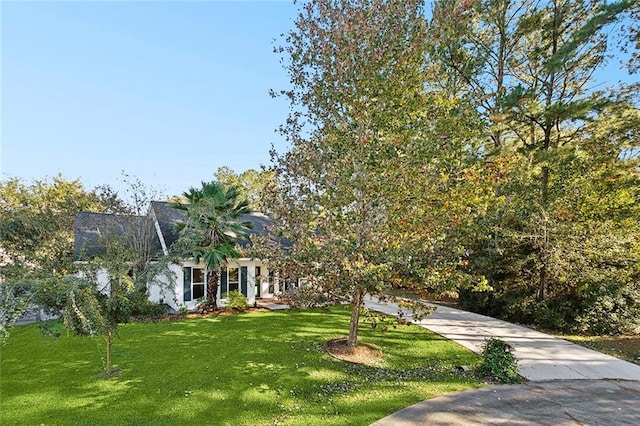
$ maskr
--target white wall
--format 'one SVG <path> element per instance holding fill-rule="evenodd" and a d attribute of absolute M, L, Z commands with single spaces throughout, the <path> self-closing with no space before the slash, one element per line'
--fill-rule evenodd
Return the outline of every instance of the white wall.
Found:
<path fill-rule="evenodd" d="M 149 300 L 155 303 L 162 303 L 166 304 L 175 310 L 178 310 L 180 306 L 179 301 L 182 301 L 182 285 L 177 286 L 176 283 L 183 283 L 183 274 L 182 267 L 178 265 L 172 264 L 168 266 L 172 273 L 173 271 L 175 282 L 168 282 L 169 278 L 162 276 L 156 277 L 156 282 L 148 285 L 148 292 Z"/>
<path fill-rule="evenodd" d="M 188 260 L 179 265 L 171 265 L 170 268 L 175 274 L 175 282 L 172 283 L 173 292 L 163 287 L 166 278 L 161 277 L 157 280 L 163 285 L 155 284 L 150 284 L 148 289 L 150 301 L 157 303 L 164 303 L 168 305 L 176 311 L 185 306 L 190 311 L 197 309 L 197 302 L 195 300 L 184 302 L 183 282 L 184 278 L 183 273 L 183 267 L 205 267 L 204 262 L 196 263 Z M 279 291 L 279 284 L 276 274 L 273 285 L 274 291 L 270 294 L 268 281 L 269 271 L 267 263 L 261 260 L 243 258 L 229 262 L 228 267 L 233 267 L 240 268 L 246 265 L 247 269 L 247 303 L 252 306 L 256 301 L 256 287 L 255 267 L 260 265 L 263 279 L 259 284 L 261 297 L 266 298 L 275 296 Z M 217 297 L 219 306 L 223 307 L 226 303 L 226 299 L 221 299 L 221 287 L 219 284 Z"/>

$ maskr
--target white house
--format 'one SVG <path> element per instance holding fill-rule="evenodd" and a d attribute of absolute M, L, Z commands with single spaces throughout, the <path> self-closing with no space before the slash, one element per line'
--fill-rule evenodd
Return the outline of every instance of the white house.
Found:
<path fill-rule="evenodd" d="M 79 261 L 104 253 L 106 249 L 106 238 L 124 238 L 135 224 L 138 228 L 147 227 L 150 249 L 156 257 L 167 255 L 179 236 L 175 229 L 177 224 L 184 222 L 186 218 L 183 211 L 173 208 L 169 202 L 152 201 L 147 217 L 82 212 L 78 213 L 75 220 L 74 257 Z M 246 296 L 248 304 L 254 304 L 259 298 L 270 298 L 276 295 L 282 290 L 277 275 L 267 260 L 248 258 L 232 259 L 221 271 L 217 297 L 220 305 L 224 305 L 226 301 L 224 297 L 228 291 L 237 290 Z M 150 300 L 157 303 L 165 304 L 176 310 L 185 307 L 190 310 L 195 310 L 200 299 L 206 298 L 206 267 L 204 263 L 195 263 L 193 259 L 185 259 L 178 264 L 172 264 L 170 267 L 175 276 L 175 281 L 170 283 L 161 282 L 167 278 L 159 278 L 157 282 L 149 284 L 147 291 Z M 280 243 L 269 231 L 271 220 L 263 214 L 255 213 L 241 216 L 241 220 L 251 222 L 253 226 L 249 234 L 249 240 L 240 241 L 239 245 L 245 249 L 250 247 L 252 236 L 265 235 Z M 102 279 L 107 280 L 106 274 L 102 274 Z"/>

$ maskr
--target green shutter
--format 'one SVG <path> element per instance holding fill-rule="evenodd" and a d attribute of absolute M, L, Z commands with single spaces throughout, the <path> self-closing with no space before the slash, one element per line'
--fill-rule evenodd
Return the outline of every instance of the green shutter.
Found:
<path fill-rule="evenodd" d="M 221 297 L 225 298 L 225 293 L 229 292 L 228 291 L 227 276 L 227 272 L 226 268 L 221 268 L 220 282 L 221 284 Z"/>
<path fill-rule="evenodd" d="M 261 272 L 261 268 L 258 266 L 255 267 L 254 280 L 255 284 L 256 292 L 255 296 L 259 298 L 260 296 L 261 298 L 261 277 L 260 279 Z"/>
<path fill-rule="evenodd" d="M 189 267 L 184 267 L 183 270 L 183 298 L 184 302 L 191 301 L 191 268 Z"/>
<path fill-rule="evenodd" d="M 247 287 L 247 280 L 248 270 L 246 266 L 242 266 L 241 268 L 240 281 L 241 287 L 241 291 L 243 295 L 248 296 Z"/>

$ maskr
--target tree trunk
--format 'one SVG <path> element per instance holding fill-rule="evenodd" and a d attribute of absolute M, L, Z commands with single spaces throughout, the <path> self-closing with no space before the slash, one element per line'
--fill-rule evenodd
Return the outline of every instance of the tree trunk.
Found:
<path fill-rule="evenodd" d="M 107 330 L 106 337 L 106 364 L 105 371 L 106 369 L 106 374 L 109 375 L 112 373 L 112 352 L 111 354 L 112 348 L 112 331 L 109 327 Z"/>
<path fill-rule="evenodd" d="M 544 248 L 540 253 L 539 259 L 541 263 L 540 267 L 539 276 L 538 300 L 541 301 L 545 300 L 547 293 L 548 282 L 546 261 L 545 257 Z"/>
<path fill-rule="evenodd" d="M 360 310 L 362 306 L 364 297 L 364 292 L 359 289 L 355 293 L 352 302 L 352 310 L 349 329 L 349 336 L 347 342 L 347 346 L 351 347 L 355 347 L 357 344 L 357 340 L 358 328 L 359 322 Z"/>
<path fill-rule="evenodd" d="M 546 215 L 542 230 L 543 234 L 543 239 L 542 246 L 538 254 L 538 259 L 540 264 L 538 290 L 538 301 L 544 301 L 547 295 L 548 281 L 547 256 L 548 234 Z M 549 179 L 549 170 L 547 166 L 543 166 L 542 171 L 542 182 L 541 195 L 542 207 L 545 211 L 548 203 Z"/>
<path fill-rule="evenodd" d="M 217 296 L 219 276 L 219 269 L 208 270 L 207 289 L 207 304 L 214 309 L 217 309 Z"/>

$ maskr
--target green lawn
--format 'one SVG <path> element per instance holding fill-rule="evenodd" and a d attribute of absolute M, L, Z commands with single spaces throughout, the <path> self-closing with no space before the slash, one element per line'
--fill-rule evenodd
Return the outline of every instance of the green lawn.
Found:
<path fill-rule="evenodd" d="M 37 325 L 16 327 L 0 354 L 0 424 L 166 424 L 265 425 L 269 424 L 366 425 L 399 409 L 437 395 L 483 386 L 475 379 L 450 372 L 455 365 L 476 365 L 480 357 L 455 344 L 416 326 L 395 328 L 383 334 L 363 324 L 361 338 L 382 348 L 384 355 L 380 365 L 373 367 L 356 366 L 333 359 L 323 352 L 323 341 L 346 334 L 349 316 L 346 309 L 337 308 L 330 311 L 271 312 L 157 323 L 134 323 L 121 326 L 114 347 L 114 362 L 121 370 L 120 377 L 105 379 L 95 378 L 104 366 L 104 340 L 79 337 L 63 333 L 62 337 L 44 336 Z"/>

